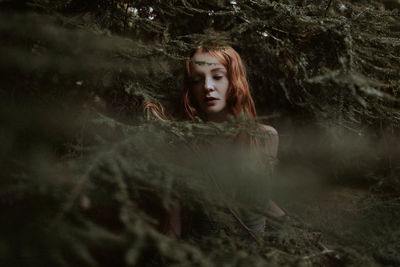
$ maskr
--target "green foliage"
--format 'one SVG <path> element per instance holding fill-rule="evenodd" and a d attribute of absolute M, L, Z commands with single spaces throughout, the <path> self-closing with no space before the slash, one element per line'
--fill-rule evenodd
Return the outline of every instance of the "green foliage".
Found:
<path fill-rule="evenodd" d="M 399 218 L 398 151 L 400 68 L 400 23 L 398 10 L 389 10 L 384 7 L 396 7 L 395 1 L 319 1 L 184 1 L 47 1 L 43 0 L 13 1 L 0 1 L 0 118 L 2 125 L 0 136 L 0 157 L 1 161 L 0 204 L 5 219 L 0 222 L 0 261 L 8 266 L 156 266 L 164 261 L 169 265 L 230 266 L 300 265 L 319 264 L 399 264 L 398 222 Z M 341 236 L 336 229 L 315 229 L 294 216 L 281 220 L 267 216 L 267 232 L 255 242 L 235 217 L 237 210 L 248 210 L 257 214 L 267 215 L 263 206 L 270 198 L 288 200 L 283 191 L 286 173 L 282 167 L 273 175 L 262 165 L 254 151 L 233 146 L 233 139 L 242 131 L 258 136 L 257 130 L 245 121 L 229 121 L 222 124 L 144 119 L 141 103 L 145 100 L 157 100 L 165 107 L 169 117 L 178 119 L 182 117 L 183 66 L 189 51 L 198 45 L 210 43 L 230 44 L 240 53 L 245 62 L 261 122 L 272 123 L 281 133 L 281 162 L 297 177 L 289 183 L 302 183 L 302 178 L 314 175 L 327 182 L 374 184 L 374 192 L 361 202 L 351 235 Z M 162 216 L 172 209 L 177 199 L 187 213 L 187 232 L 180 241 L 161 233 Z M 194 228 L 197 213 L 203 218 L 209 216 L 224 225 L 213 234 L 202 233 Z M 310 129 L 295 128 L 292 133 L 284 126 L 289 117 L 293 126 L 311 125 Z M 337 246 L 329 252 L 319 243 L 326 241 Z"/>

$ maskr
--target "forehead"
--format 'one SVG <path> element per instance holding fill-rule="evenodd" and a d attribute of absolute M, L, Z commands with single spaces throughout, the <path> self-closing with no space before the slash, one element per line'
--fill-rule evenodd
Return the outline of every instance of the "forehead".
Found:
<path fill-rule="evenodd" d="M 210 54 L 206 52 L 202 52 L 198 51 L 192 57 L 191 68 L 193 72 L 200 72 L 211 71 L 215 69 L 221 69 L 226 70 L 226 69 L 215 57 Z"/>

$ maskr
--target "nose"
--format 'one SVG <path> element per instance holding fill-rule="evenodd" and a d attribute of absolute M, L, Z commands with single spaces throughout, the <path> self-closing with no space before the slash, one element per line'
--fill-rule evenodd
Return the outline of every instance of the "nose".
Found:
<path fill-rule="evenodd" d="M 214 83 L 211 78 L 206 78 L 204 82 L 204 89 L 207 91 L 213 91 L 215 90 Z"/>

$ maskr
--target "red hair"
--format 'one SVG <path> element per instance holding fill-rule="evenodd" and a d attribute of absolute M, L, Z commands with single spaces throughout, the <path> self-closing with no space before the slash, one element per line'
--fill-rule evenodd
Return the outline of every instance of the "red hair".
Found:
<path fill-rule="evenodd" d="M 204 47 L 199 47 L 190 54 L 191 59 L 196 52 L 202 52 L 207 53 L 214 57 L 226 68 L 228 73 L 229 85 L 227 93 L 227 105 L 230 113 L 236 118 L 238 118 L 240 114 L 244 113 L 250 120 L 254 121 L 256 117 L 256 112 L 254 102 L 251 96 L 249 86 L 246 77 L 246 73 L 244 65 L 239 55 L 232 47 L 228 46 L 220 47 L 214 45 L 211 49 L 207 49 Z M 184 103 L 185 113 L 189 119 L 193 120 L 195 116 L 200 116 L 201 114 L 191 93 L 192 77 L 191 62 L 190 60 L 186 62 L 185 84 Z"/>

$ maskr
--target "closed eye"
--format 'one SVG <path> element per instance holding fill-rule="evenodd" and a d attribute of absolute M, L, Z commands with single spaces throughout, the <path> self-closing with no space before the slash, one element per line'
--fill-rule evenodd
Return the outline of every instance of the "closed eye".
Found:
<path fill-rule="evenodd" d="M 220 76 L 216 76 L 212 77 L 216 80 L 219 80 L 223 78 L 223 76 L 219 75 Z"/>

